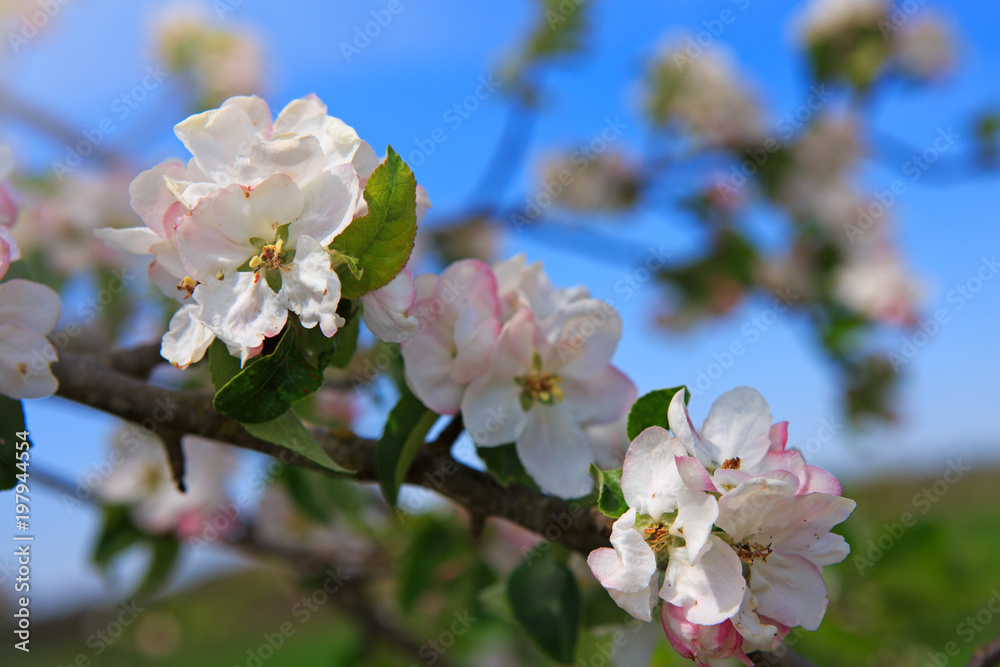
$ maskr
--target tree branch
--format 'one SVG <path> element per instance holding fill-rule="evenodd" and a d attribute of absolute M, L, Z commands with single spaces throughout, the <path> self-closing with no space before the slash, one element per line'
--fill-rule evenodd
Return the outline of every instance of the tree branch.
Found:
<path fill-rule="evenodd" d="M 997 667 L 1000 663 L 1000 636 L 989 644 L 979 647 L 968 664 L 968 667 Z"/>
<path fill-rule="evenodd" d="M 239 423 L 215 412 L 210 394 L 161 388 L 112 368 L 107 360 L 123 358 L 124 352 L 95 357 L 64 352 L 52 368 L 60 383 L 58 395 L 136 423 L 149 432 L 161 434 L 167 431 L 195 435 L 271 455 L 285 463 L 305 468 L 323 470 L 316 464 L 293 452 L 250 435 Z M 609 545 L 610 520 L 591 508 L 546 495 L 525 485 L 515 484 L 503 487 L 492 476 L 456 462 L 447 451 L 424 450 L 414 459 L 406 481 L 438 492 L 462 505 L 473 515 L 505 518 L 586 555 L 595 548 Z M 359 437 L 346 429 L 333 430 L 313 429 L 313 436 L 335 462 L 354 471 L 357 481 L 376 481 L 375 441 Z M 450 437 L 455 429 L 446 427 L 442 437 Z"/>

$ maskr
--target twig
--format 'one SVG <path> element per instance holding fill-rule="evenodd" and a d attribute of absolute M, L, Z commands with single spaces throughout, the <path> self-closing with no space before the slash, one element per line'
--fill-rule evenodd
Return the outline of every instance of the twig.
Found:
<path fill-rule="evenodd" d="M 183 434 L 163 429 L 159 434 L 162 440 L 167 457 L 168 465 L 175 485 L 181 493 L 186 493 L 185 474 L 185 458 L 181 442 Z"/>
<path fill-rule="evenodd" d="M 137 423 L 158 434 L 164 430 L 196 435 L 271 455 L 287 464 L 329 472 L 299 454 L 252 436 L 237 422 L 214 411 L 210 394 L 189 391 L 174 391 L 155 386 L 111 368 L 99 358 L 65 352 L 52 368 L 60 383 L 58 395 Z M 570 503 L 519 483 L 503 487 L 490 475 L 465 466 L 446 454 L 421 451 L 414 460 L 405 481 L 434 490 L 466 507 L 471 514 L 506 518 L 535 532 L 551 537 L 584 555 L 596 548 L 609 545 L 610 522 L 591 508 Z M 333 460 L 354 472 L 355 480 L 377 481 L 375 442 L 344 430 L 330 431 L 315 428 L 312 434 Z"/>

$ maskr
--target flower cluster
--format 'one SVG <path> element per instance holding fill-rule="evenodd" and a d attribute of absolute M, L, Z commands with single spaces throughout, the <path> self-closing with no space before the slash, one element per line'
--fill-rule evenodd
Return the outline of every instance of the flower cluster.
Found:
<path fill-rule="evenodd" d="M 55 350 L 45 337 L 55 328 L 59 318 L 61 305 L 58 295 L 46 286 L 22 279 L 13 279 L 0 284 L 0 394 L 16 399 L 45 397 L 54 393 L 58 384 L 50 369 L 50 364 L 57 359 Z M 0 279 L 6 275 L 11 263 L 20 258 L 20 252 L 11 229 L 17 220 L 19 211 L 19 197 L 7 179 L 12 167 L 12 158 L 8 148 L 0 145 Z"/>
<path fill-rule="evenodd" d="M 593 573 L 620 606 L 638 619 L 649 622 L 658 597 L 662 599 L 661 620 L 670 643 L 684 656 L 703 664 L 710 659 L 736 657 L 749 666 L 748 651 L 774 648 L 795 625 L 815 631 L 826 611 L 827 591 L 820 568 L 844 560 L 850 549 L 843 538 L 829 531 L 848 517 L 856 503 L 842 497 L 839 482 L 825 470 L 806 464 L 799 452 L 787 448 L 787 422 L 773 424 L 767 403 L 757 391 L 743 386 L 721 396 L 713 405 L 699 433 L 688 416 L 683 389 L 674 395 L 667 413 L 672 434 L 661 427 L 649 427 L 634 439 L 627 453 L 620 483 L 629 510 L 614 523 L 610 548 L 596 549 L 587 559 Z"/>
<path fill-rule="evenodd" d="M 169 160 L 139 175 L 130 186 L 131 204 L 147 227 L 97 230 L 100 238 L 132 253 L 153 255 L 149 276 L 168 295 L 184 303 L 172 319 L 161 349 L 165 358 L 182 368 L 200 359 L 217 336 L 243 362 L 261 351 L 264 339 L 279 334 L 292 312 L 304 328 L 319 327 L 324 335 L 331 338 L 345 321 L 337 312 L 342 288 L 327 245 L 355 219 L 368 211 L 360 193 L 379 161 L 371 147 L 348 125 L 328 115 L 326 106 L 313 95 L 290 102 L 274 120 L 266 103 L 258 97 L 233 97 L 218 108 L 188 118 L 175 127 L 175 132 L 194 157 L 186 164 Z M 405 313 L 414 296 L 411 277 L 405 272 L 394 281 L 365 297 L 373 316 L 368 321 L 374 332 L 387 338 L 400 337 L 416 327 Z M 422 189 L 418 194 L 418 212 L 430 206 Z"/>
<path fill-rule="evenodd" d="M 513 443 L 526 472 L 547 492 L 566 498 L 583 497 L 592 487 L 589 465 L 605 455 L 594 452 L 596 444 L 610 440 L 590 436 L 587 427 L 616 421 L 636 398 L 632 383 L 609 363 L 621 334 L 621 320 L 610 304 L 591 298 L 585 288 L 555 288 L 538 263 L 529 266 L 521 255 L 491 267 L 477 260 L 461 260 L 449 266 L 438 276 L 426 275 L 416 278 L 416 299 L 409 312 L 419 321 L 419 330 L 401 344 L 408 386 L 426 405 L 439 414 L 462 414 L 467 431 L 479 447 L 493 447 Z"/>

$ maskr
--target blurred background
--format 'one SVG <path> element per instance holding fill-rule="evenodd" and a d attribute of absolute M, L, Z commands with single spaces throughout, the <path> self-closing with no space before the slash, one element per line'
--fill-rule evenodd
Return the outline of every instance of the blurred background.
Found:
<path fill-rule="evenodd" d="M 843 528 L 854 554 L 828 571 L 832 604 L 822 629 L 788 639 L 821 665 L 959 664 L 1000 630 L 990 606 L 1000 609 L 1000 469 L 1000 346 L 995 331 L 1000 304 L 998 208 L 1000 13 L 982 3 L 734 0 L 617 3 L 576 0 L 493 3 L 397 0 L 343 3 L 221 0 L 185 3 L 60 0 L 6 0 L 0 4 L 5 43 L 0 60 L 0 142 L 11 147 L 23 210 L 16 229 L 26 271 L 63 295 L 63 321 L 83 328 L 57 348 L 91 350 L 158 340 L 173 307 L 146 280 L 144 262 L 118 255 L 92 237 L 94 227 L 139 225 L 128 205 L 128 183 L 141 171 L 184 152 L 172 125 L 235 94 L 260 94 L 276 112 L 293 99 L 313 92 L 381 154 L 389 144 L 408 162 L 434 205 L 417 235 L 416 272 L 435 271 L 458 257 L 541 259 L 555 285 L 583 285 L 618 308 L 626 325 L 614 362 L 644 391 L 686 383 L 695 420 L 727 389 L 750 384 L 766 396 L 776 420 L 790 420 L 790 444 L 840 477 L 859 507 Z M 200 502 L 250 516 L 274 548 L 262 552 L 227 536 L 163 543 L 142 536 L 116 548 L 103 539 L 120 510 L 153 535 L 170 521 L 139 503 L 125 481 L 158 467 L 159 449 L 113 418 L 55 397 L 25 403 L 38 481 L 32 507 L 36 536 L 32 597 L 37 631 L 32 653 L 3 664 L 92 665 L 547 665 L 541 654 L 510 625 L 496 586 L 536 538 L 495 520 L 475 539 L 460 512 L 423 491 L 408 490 L 402 524 L 389 515 L 376 490 L 348 483 L 293 479 L 260 457 L 199 445 L 219 474 Z M 613 643 L 606 597 L 578 566 L 587 597 L 580 665 L 681 664 L 656 628 L 627 629 L 624 644 Z M 345 374 L 309 403 L 307 418 L 378 437 L 395 393 L 388 377 L 357 389 Z M 14 558 L 0 553 L 0 601 L 13 595 Z M 166 587 L 154 598 L 134 593 L 152 563 Z M 165 371 L 157 382 L 192 387 L 205 377 Z M 363 335 L 367 353 L 350 372 L 363 374 L 382 348 Z M 114 451 L 152 451 L 141 463 L 117 465 Z M 346 564 L 344 573 L 317 566 L 316 550 Z M 457 456 L 480 467 L 470 442 L 459 442 Z M 312 498 L 290 497 L 288 488 L 309 488 Z"/>

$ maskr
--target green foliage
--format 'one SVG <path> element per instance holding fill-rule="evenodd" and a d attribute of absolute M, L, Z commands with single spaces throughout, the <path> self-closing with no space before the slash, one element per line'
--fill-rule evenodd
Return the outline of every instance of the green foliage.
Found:
<path fill-rule="evenodd" d="M 689 402 L 691 394 L 687 387 L 681 386 L 653 391 L 639 398 L 629 412 L 627 423 L 627 434 L 629 441 L 633 440 L 644 430 L 652 426 L 659 426 L 669 430 L 668 412 L 669 406 L 675 394 L 682 389 L 685 393 L 685 405 Z"/>
<path fill-rule="evenodd" d="M 17 467 L 21 454 L 25 449 L 23 444 L 18 449 L 18 444 L 28 441 L 30 447 L 30 439 L 27 435 L 24 415 L 21 401 L 0 395 L 0 423 L 4 427 L 0 435 L 0 490 L 7 490 L 13 488 L 17 483 L 17 475 L 25 471 Z M 24 434 L 25 438 L 20 438 L 18 434 Z"/>
<path fill-rule="evenodd" d="M 101 532 L 92 554 L 92 561 L 102 570 L 106 570 L 116 557 L 137 546 L 146 546 L 150 552 L 149 562 L 142 580 L 136 589 L 135 596 L 147 597 L 157 592 L 168 580 L 173 570 L 180 552 L 180 544 L 174 535 L 152 535 L 145 532 L 134 524 L 129 515 L 129 507 L 120 505 L 109 505 L 104 508 L 104 517 Z"/>
<path fill-rule="evenodd" d="M 405 389 L 400 399 L 389 415 L 383 434 L 378 443 L 376 452 L 379 483 L 386 502 L 393 506 L 397 503 L 399 489 L 419 448 L 424 444 L 424 438 L 439 416 L 427 409 L 417 397 Z"/>
<path fill-rule="evenodd" d="M 364 195 L 369 210 L 366 215 L 355 220 L 332 241 L 329 248 L 345 258 L 338 271 L 342 286 L 342 297 L 347 298 L 360 297 L 387 284 L 404 268 L 412 251 L 416 230 L 416 180 L 411 170 L 390 146 L 385 161 L 376 168 L 366 185 Z"/>
<path fill-rule="evenodd" d="M 517 454 L 515 444 L 512 443 L 494 447 L 477 447 L 477 454 L 485 463 L 488 471 L 501 485 L 506 486 L 512 483 L 519 483 L 535 487 L 535 483 L 526 472 Z"/>
<path fill-rule="evenodd" d="M 307 361 L 298 346 L 294 327 L 291 323 L 284 331 L 276 348 L 271 354 L 262 355 L 247 363 L 244 368 L 217 391 L 213 404 L 220 413 L 243 423 L 264 423 L 275 419 L 288 411 L 292 403 L 315 391 L 321 386 L 323 379 L 321 370 Z"/>
<path fill-rule="evenodd" d="M 558 662 L 568 664 L 574 662 L 581 618 L 580 594 L 576 581 L 568 567 L 555 553 L 554 548 L 533 551 L 512 574 L 508 582 L 507 594 L 511 609 L 515 617 L 525 631 L 545 653 Z"/>
<path fill-rule="evenodd" d="M 616 519 L 629 510 L 628 505 L 625 501 L 621 487 L 621 481 L 622 469 L 602 471 L 592 464 L 589 469 L 595 481 L 595 488 L 597 496 L 597 505 L 602 513 Z"/>

